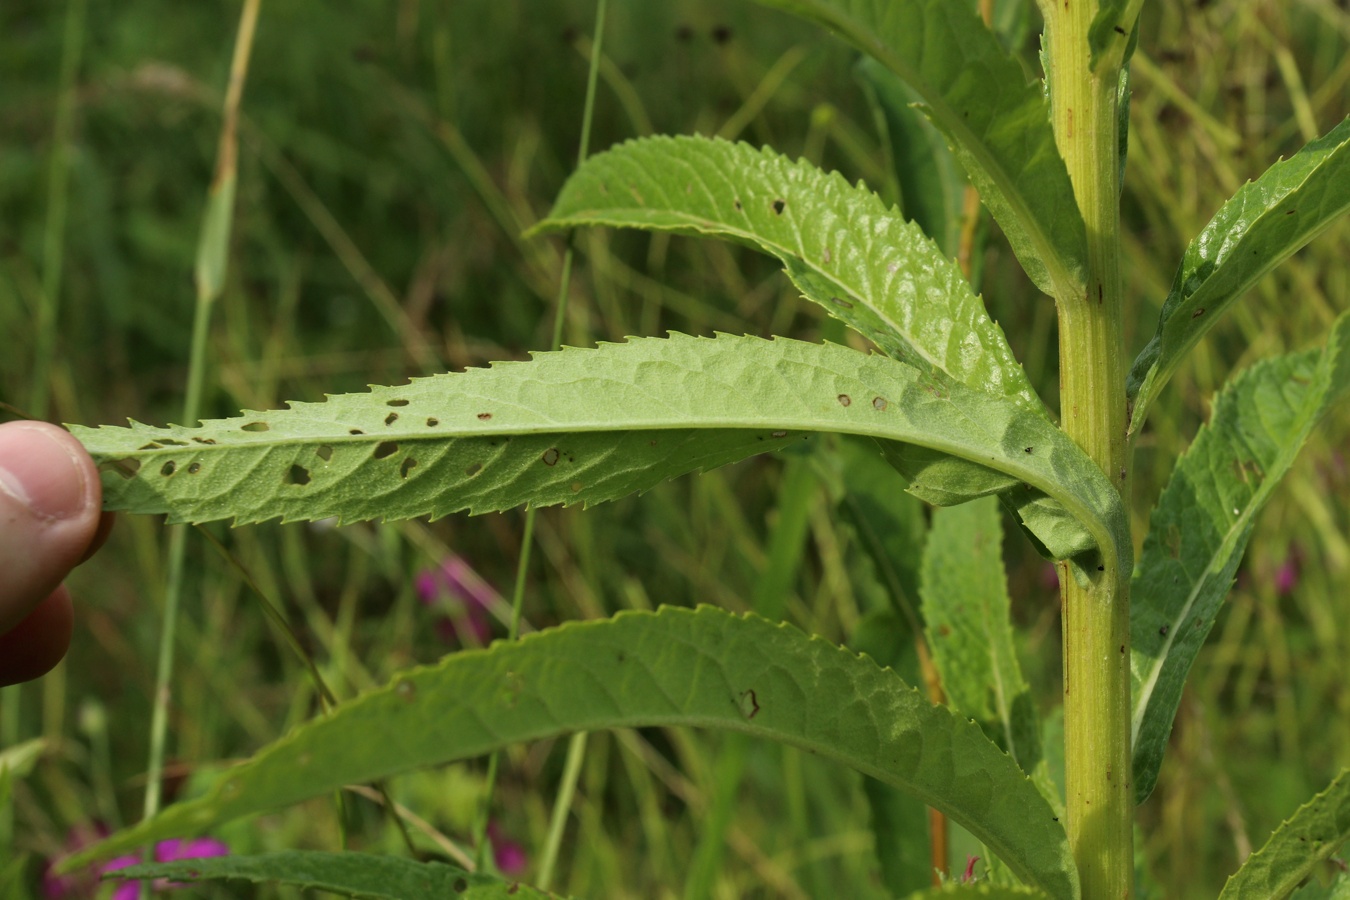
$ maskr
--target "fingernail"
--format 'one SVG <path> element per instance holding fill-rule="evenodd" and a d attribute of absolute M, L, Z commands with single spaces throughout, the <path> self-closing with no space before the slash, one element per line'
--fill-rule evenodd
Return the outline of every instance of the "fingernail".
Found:
<path fill-rule="evenodd" d="M 88 507 L 88 488 L 83 467 L 79 465 L 71 450 L 51 428 L 23 423 L 13 423 L 0 429 L 0 491 L 22 504 L 36 517 L 51 520 L 62 520 L 83 513 Z"/>

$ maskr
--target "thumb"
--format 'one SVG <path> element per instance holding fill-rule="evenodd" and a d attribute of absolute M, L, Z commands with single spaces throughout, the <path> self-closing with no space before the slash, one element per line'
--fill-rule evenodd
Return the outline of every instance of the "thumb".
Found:
<path fill-rule="evenodd" d="M 101 492 L 97 468 L 77 440 L 62 428 L 42 422 L 13 422 L 0 425 L 0 634 L 8 632 L 57 589 L 64 577 L 82 558 L 99 528 Z"/>

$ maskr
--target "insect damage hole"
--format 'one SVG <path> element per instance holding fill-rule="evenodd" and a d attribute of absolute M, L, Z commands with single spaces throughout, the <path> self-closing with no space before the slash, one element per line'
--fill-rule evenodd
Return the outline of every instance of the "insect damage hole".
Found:
<path fill-rule="evenodd" d="M 772 203 L 773 212 L 777 215 L 781 215 L 785 208 L 785 200 L 781 199 L 775 199 Z"/>
<path fill-rule="evenodd" d="M 316 455 L 325 462 L 330 461 L 333 455 L 333 448 L 328 445 L 322 445 L 316 448 Z"/>
<path fill-rule="evenodd" d="M 308 469 L 298 464 L 293 464 L 288 471 L 286 479 L 287 484 L 302 486 L 308 485 L 311 481 L 311 477 Z"/>
<path fill-rule="evenodd" d="M 202 467 L 200 463 L 194 462 L 188 466 L 187 471 L 188 475 L 193 475 L 197 474 L 201 471 Z"/>
<path fill-rule="evenodd" d="M 888 406 L 888 401 L 883 397 L 878 396 L 873 399 L 872 404 L 874 408 L 879 411 L 884 411 Z"/>
<path fill-rule="evenodd" d="M 544 464 L 551 467 L 557 464 L 560 457 L 560 451 L 556 448 L 550 448 L 542 454 L 541 459 Z"/>
<path fill-rule="evenodd" d="M 486 421 L 492 419 L 492 413 L 488 412 L 482 412 L 477 414 L 477 419 L 481 421 Z"/>
<path fill-rule="evenodd" d="M 411 457 L 406 457 L 400 465 L 400 476 L 405 479 L 407 478 L 412 469 L 417 466 L 417 461 Z"/>
<path fill-rule="evenodd" d="M 163 476 L 167 477 L 173 475 L 176 469 L 176 465 L 174 461 L 171 460 L 164 463 L 160 471 Z"/>
<path fill-rule="evenodd" d="M 258 433 L 270 431 L 270 426 L 265 422 L 259 421 L 246 424 L 241 426 L 241 430 L 248 432 Z"/>
<path fill-rule="evenodd" d="M 426 426 L 433 428 L 439 426 L 439 420 L 433 417 L 426 418 Z"/>
<path fill-rule="evenodd" d="M 399 417 L 397 413 L 391 413 L 384 419 L 384 424 L 387 426 L 391 426 L 397 421 Z"/>
<path fill-rule="evenodd" d="M 395 454 L 398 450 L 398 443 L 391 441 L 385 441 L 379 443 L 376 447 L 373 455 L 375 459 L 384 459 Z"/>
<path fill-rule="evenodd" d="M 852 400 L 850 395 L 842 393 L 836 397 L 841 406 L 847 407 L 851 405 Z"/>
<path fill-rule="evenodd" d="M 387 405 L 391 407 L 403 407 L 409 405 L 409 401 L 405 399 L 395 399 L 387 401 Z"/>

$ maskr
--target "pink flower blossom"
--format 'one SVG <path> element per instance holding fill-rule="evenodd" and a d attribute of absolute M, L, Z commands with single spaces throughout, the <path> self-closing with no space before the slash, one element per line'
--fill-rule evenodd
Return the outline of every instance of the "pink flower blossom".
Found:
<path fill-rule="evenodd" d="M 1297 586 L 1300 579 L 1300 563 L 1299 554 L 1296 548 L 1291 547 L 1284 560 L 1276 571 L 1274 578 L 1274 586 L 1277 596 L 1283 597 L 1292 593 Z"/>
<path fill-rule="evenodd" d="M 84 872 L 58 877 L 49 868 L 43 879 L 44 896 L 49 900 L 75 900 L 95 897 L 99 886 L 98 876 L 136 865 L 144 861 L 140 854 L 118 857 Z M 224 856 L 230 852 L 226 844 L 211 838 L 165 840 L 155 845 L 154 860 L 158 862 L 171 862 L 180 860 Z M 98 825 L 90 829 L 73 830 L 67 842 L 68 849 L 76 850 L 105 835 L 107 830 Z M 132 879 L 121 882 L 112 895 L 112 900 L 136 900 L 139 892 L 139 880 Z M 156 880 L 154 890 L 161 890 L 179 886 L 163 880 Z"/>
<path fill-rule="evenodd" d="M 445 643 L 486 644 L 491 635 L 491 627 L 487 609 L 500 599 L 495 591 L 461 557 L 450 555 L 440 566 L 419 572 L 414 583 L 417 594 L 425 605 L 445 611 L 436 621 L 436 630 Z"/>
<path fill-rule="evenodd" d="M 506 837 L 495 820 L 488 823 L 487 833 L 492 845 L 496 868 L 503 874 L 509 876 L 517 876 L 523 874 L 528 864 L 527 855 L 522 845 Z"/>

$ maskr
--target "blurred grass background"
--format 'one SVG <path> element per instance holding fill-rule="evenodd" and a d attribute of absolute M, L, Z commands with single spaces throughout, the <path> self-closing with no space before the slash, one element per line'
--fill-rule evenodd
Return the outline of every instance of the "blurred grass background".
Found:
<path fill-rule="evenodd" d="M 228 282 L 211 327 L 207 416 L 524 356 L 548 344 L 563 244 L 518 237 L 544 213 L 575 160 L 594 7 L 590 0 L 412 0 L 342 7 L 295 0 L 264 4 L 243 104 L 238 194 Z M 0 6 L 0 386 L 0 401 L 30 404 L 41 299 L 55 289 L 59 305 L 49 415 L 61 422 L 172 421 L 181 406 L 193 309 L 192 264 L 220 126 L 219 110 L 239 11 L 237 3 L 80 4 L 11 0 Z M 1142 851 L 1164 897 L 1212 897 L 1241 856 L 1350 760 L 1350 596 L 1350 414 L 1342 410 L 1320 431 L 1260 522 L 1235 590 L 1194 673 L 1157 791 L 1140 812 Z M 1183 247 L 1233 190 L 1350 113 L 1350 11 L 1334 0 L 1155 0 L 1145 8 L 1125 195 L 1131 351 L 1148 339 Z M 650 133 L 702 132 L 764 144 L 882 186 L 886 156 L 843 45 L 794 20 L 744 2 L 612 2 L 591 148 Z M 22 891 L 81 830 L 134 820 L 140 808 L 162 586 L 163 527 L 149 517 L 122 517 L 108 548 L 73 577 L 81 621 L 63 674 L 4 696 L 25 736 L 50 740 L 43 762 L 14 788 L 13 842 L 31 858 Z M 416 590 L 417 575 L 456 553 L 494 589 L 509 594 L 520 543 L 521 514 L 382 525 L 214 528 L 268 594 L 281 602 L 342 697 L 459 646 Z M 747 609 L 767 562 L 783 461 L 762 458 L 593 510 L 544 510 L 525 609 L 530 627 L 666 603 Z M 592 737 L 563 853 L 559 890 L 594 897 L 679 897 L 714 791 L 718 736 L 653 729 Z M 565 342 L 584 345 L 634 334 L 740 332 L 819 339 L 829 328 L 764 257 L 726 245 L 593 230 L 579 235 Z M 171 722 L 169 796 L 199 789 L 213 761 L 240 758 L 315 712 L 314 692 L 238 575 L 202 540 L 192 540 Z M 859 779 L 790 752 L 753 745 L 714 897 L 882 897 Z M 1229 372 L 1265 355 L 1316 345 L 1347 300 L 1350 229 L 1343 222 L 1259 285 L 1191 356 L 1152 415 L 1138 461 L 1135 528 Z M 801 626 L 844 642 L 875 600 L 826 490 L 812 489 L 786 615 Z M 997 236 L 985 252 L 982 291 L 1036 383 L 1053 403 L 1056 371 L 1053 306 L 1031 289 Z M 562 755 L 541 744 L 508 754 L 493 811 L 494 827 L 532 862 L 543 840 Z M 1026 667 L 1049 707 L 1058 695 L 1058 609 L 1043 566 L 1014 534 L 1006 548 Z M 483 767 L 471 764 L 394 779 L 390 792 L 444 838 L 463 845 L 483 782 Z M 339 846 L 339 824 L 330 801 L 232 826 L 224 836 L 237 851 Z M 347 828 L 352 847 L 398 851 L 374 804 L 357 801 Z M 82 43 L 68 92 L 70 128 L 57 128 L 63 48 Z M 69 162 L 65 222 L 53 229 L 53 160 Z"/>

